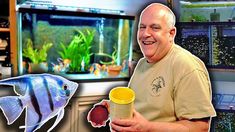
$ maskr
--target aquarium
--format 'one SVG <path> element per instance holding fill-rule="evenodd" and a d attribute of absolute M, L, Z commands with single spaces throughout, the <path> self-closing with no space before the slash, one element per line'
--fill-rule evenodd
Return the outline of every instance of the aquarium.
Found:
<path fill-rule="evenodd" d="M 209 29 L 208 25 L 201 25 L 195 26 L 188 24 L 189 25 L 184 24 L 180 24 L 179 26 L 178 24 L 178 29 L 177 36 L 175 40 L 176 43 L 189 51 L 193 54 L 200 58 L 205 64 L 210 64 L 209 60 L 210 56 L 209 51 Z"/>
<path fill-rule="evenodd" d="M 44 72 L 63 75 L 72 79 L 82 79 L 80 80 L 89 79 L 89 80 L 96 79 L 108 79 L 129 78 L 129 63 L 132 58 L 132 41 L 134 21 L 135 17 L 133 16 L 125 15 L 123 11 L 87 8 L 70 7 L 62 6 L 25 3 L 18 6 L 18 23 L 19 61 L 19 74 L 38 73 L 44 73 Z"/>
<path fill-rule="evenodd" d="M 233 132 L 235 129 L 235 110 L 217 110 L 217 116 L 213 118 L 212 118 L 210 130 L 212 132 Z"/>
<path fill-rule="evenodd" d="M 216 110 L 217 116 L 212 119 L 211 128 L 212 131 L 214 132 L 218 132 L 225 131 L 232 132 L 232 130 L 235 130 L 235 107 L 234 109 L 235 103 L 235 94 L 231 94 L 231 93 L 229 94 L 213 94 L 213 103 Z"/>
<path fill-rule="evenodd" d="M 234 69 L 235 67 L 235 23 L 233 22 L 203 22 L 205 23 L 197 22 L 179 22 L 177 25 L 177 29 L 178 29 L 176 38 L 175 42 L 191 52 L 192 53 L 200 58 L 208 67 L 217 68 L 225 68 Z"/>
<path fill-rule="evenodd" d="M 201 22 L 214 21 L 212 22 L 225 21 L 235 21 L 235 2 L 233 1 L 208 1 L 192 2 L 185 0 L 181 0 L 179 6 L 180 4 L 180 21 L 183 22 L 190 22 L 192 21 Z"/>

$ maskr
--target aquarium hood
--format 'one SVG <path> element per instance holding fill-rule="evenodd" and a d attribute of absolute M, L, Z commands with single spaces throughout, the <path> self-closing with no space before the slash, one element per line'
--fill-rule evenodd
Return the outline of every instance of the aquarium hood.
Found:
<path fill-rule="evenodd" d="M 63 0 L 29 0 L 17 6 L 17 11 L 19 8 L 32 9 L 49 10 L 63 11 L 78 12 L 93 13 L 104 14 L 108 14 L 125 15 L 125 12 L 121 10 L 107 9 L 96 8 L 88 7 L 81 7 L 78 0 L 74 1 L 76 0 L 67 1 Z"/>

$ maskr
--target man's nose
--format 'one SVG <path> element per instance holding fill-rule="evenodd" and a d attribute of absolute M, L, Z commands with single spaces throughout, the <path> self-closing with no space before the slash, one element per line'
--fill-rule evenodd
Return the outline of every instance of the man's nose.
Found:
<path fill-rule="evenodd" d="M 146 27 L 144 31 L 143 32 L 143 36 L 146 37 L 150 36 L 151 34 L 151 29 L 147 27 Z"/>

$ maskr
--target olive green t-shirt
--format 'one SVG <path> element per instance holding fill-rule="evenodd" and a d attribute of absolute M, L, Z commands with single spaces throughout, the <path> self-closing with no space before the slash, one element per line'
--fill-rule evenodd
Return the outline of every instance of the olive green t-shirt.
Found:
<path fill-rule="evenodd" d="M 173 44 L 170 50 L 165 57 L 156 63 L 148 63 L 146 59 L 142 58 L 138 63 L 129 83 L 129 87 L 135 91 L 136 97 L 134 105 L 137 111 L 141 113 L 145 118 L 151 121 L 168 121 L 166 122 L 176 121 L 182 119 L 195 119 L 208 117 L 212 117 L 216 115 L 214 108 L 211 102 L 212 95 L 211 86 L 208 73 L 205 66 L 203 62 L 195 56 L 186 50 L 175 44 Z"/>

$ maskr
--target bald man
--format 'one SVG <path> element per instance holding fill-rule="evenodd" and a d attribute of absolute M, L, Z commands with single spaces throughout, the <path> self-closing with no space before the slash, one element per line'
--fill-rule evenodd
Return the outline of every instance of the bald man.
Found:
<path fill-rule="evenodd" d="M 135 108 L 132 119 L 114 119 L 110 124 L 112 131 L 123 131 L 127 132 L 131 131 L 146 132 L 170 131 L 175 132 L 177 131 L 182 132 L 199 132 L 208 131 L 210 127 L 210 118 L 216 115 L 215 111 L 211 102 L 211 86 L 207 70 L 203 62 L 198 58 L 174 43 L 174 39 L 176 34 L 176 30 L 175 23 L 176 19 L 174 14 L 167 6 L 157 3 L 153 3 L 144 9 L 141 14 L 138 27 L 138 42 L 144 57 L 140 59 L 137 65 L 129 83 L 129 87 L 135 91 L 136 95 L 136 99 L 134 104 Z"/>

